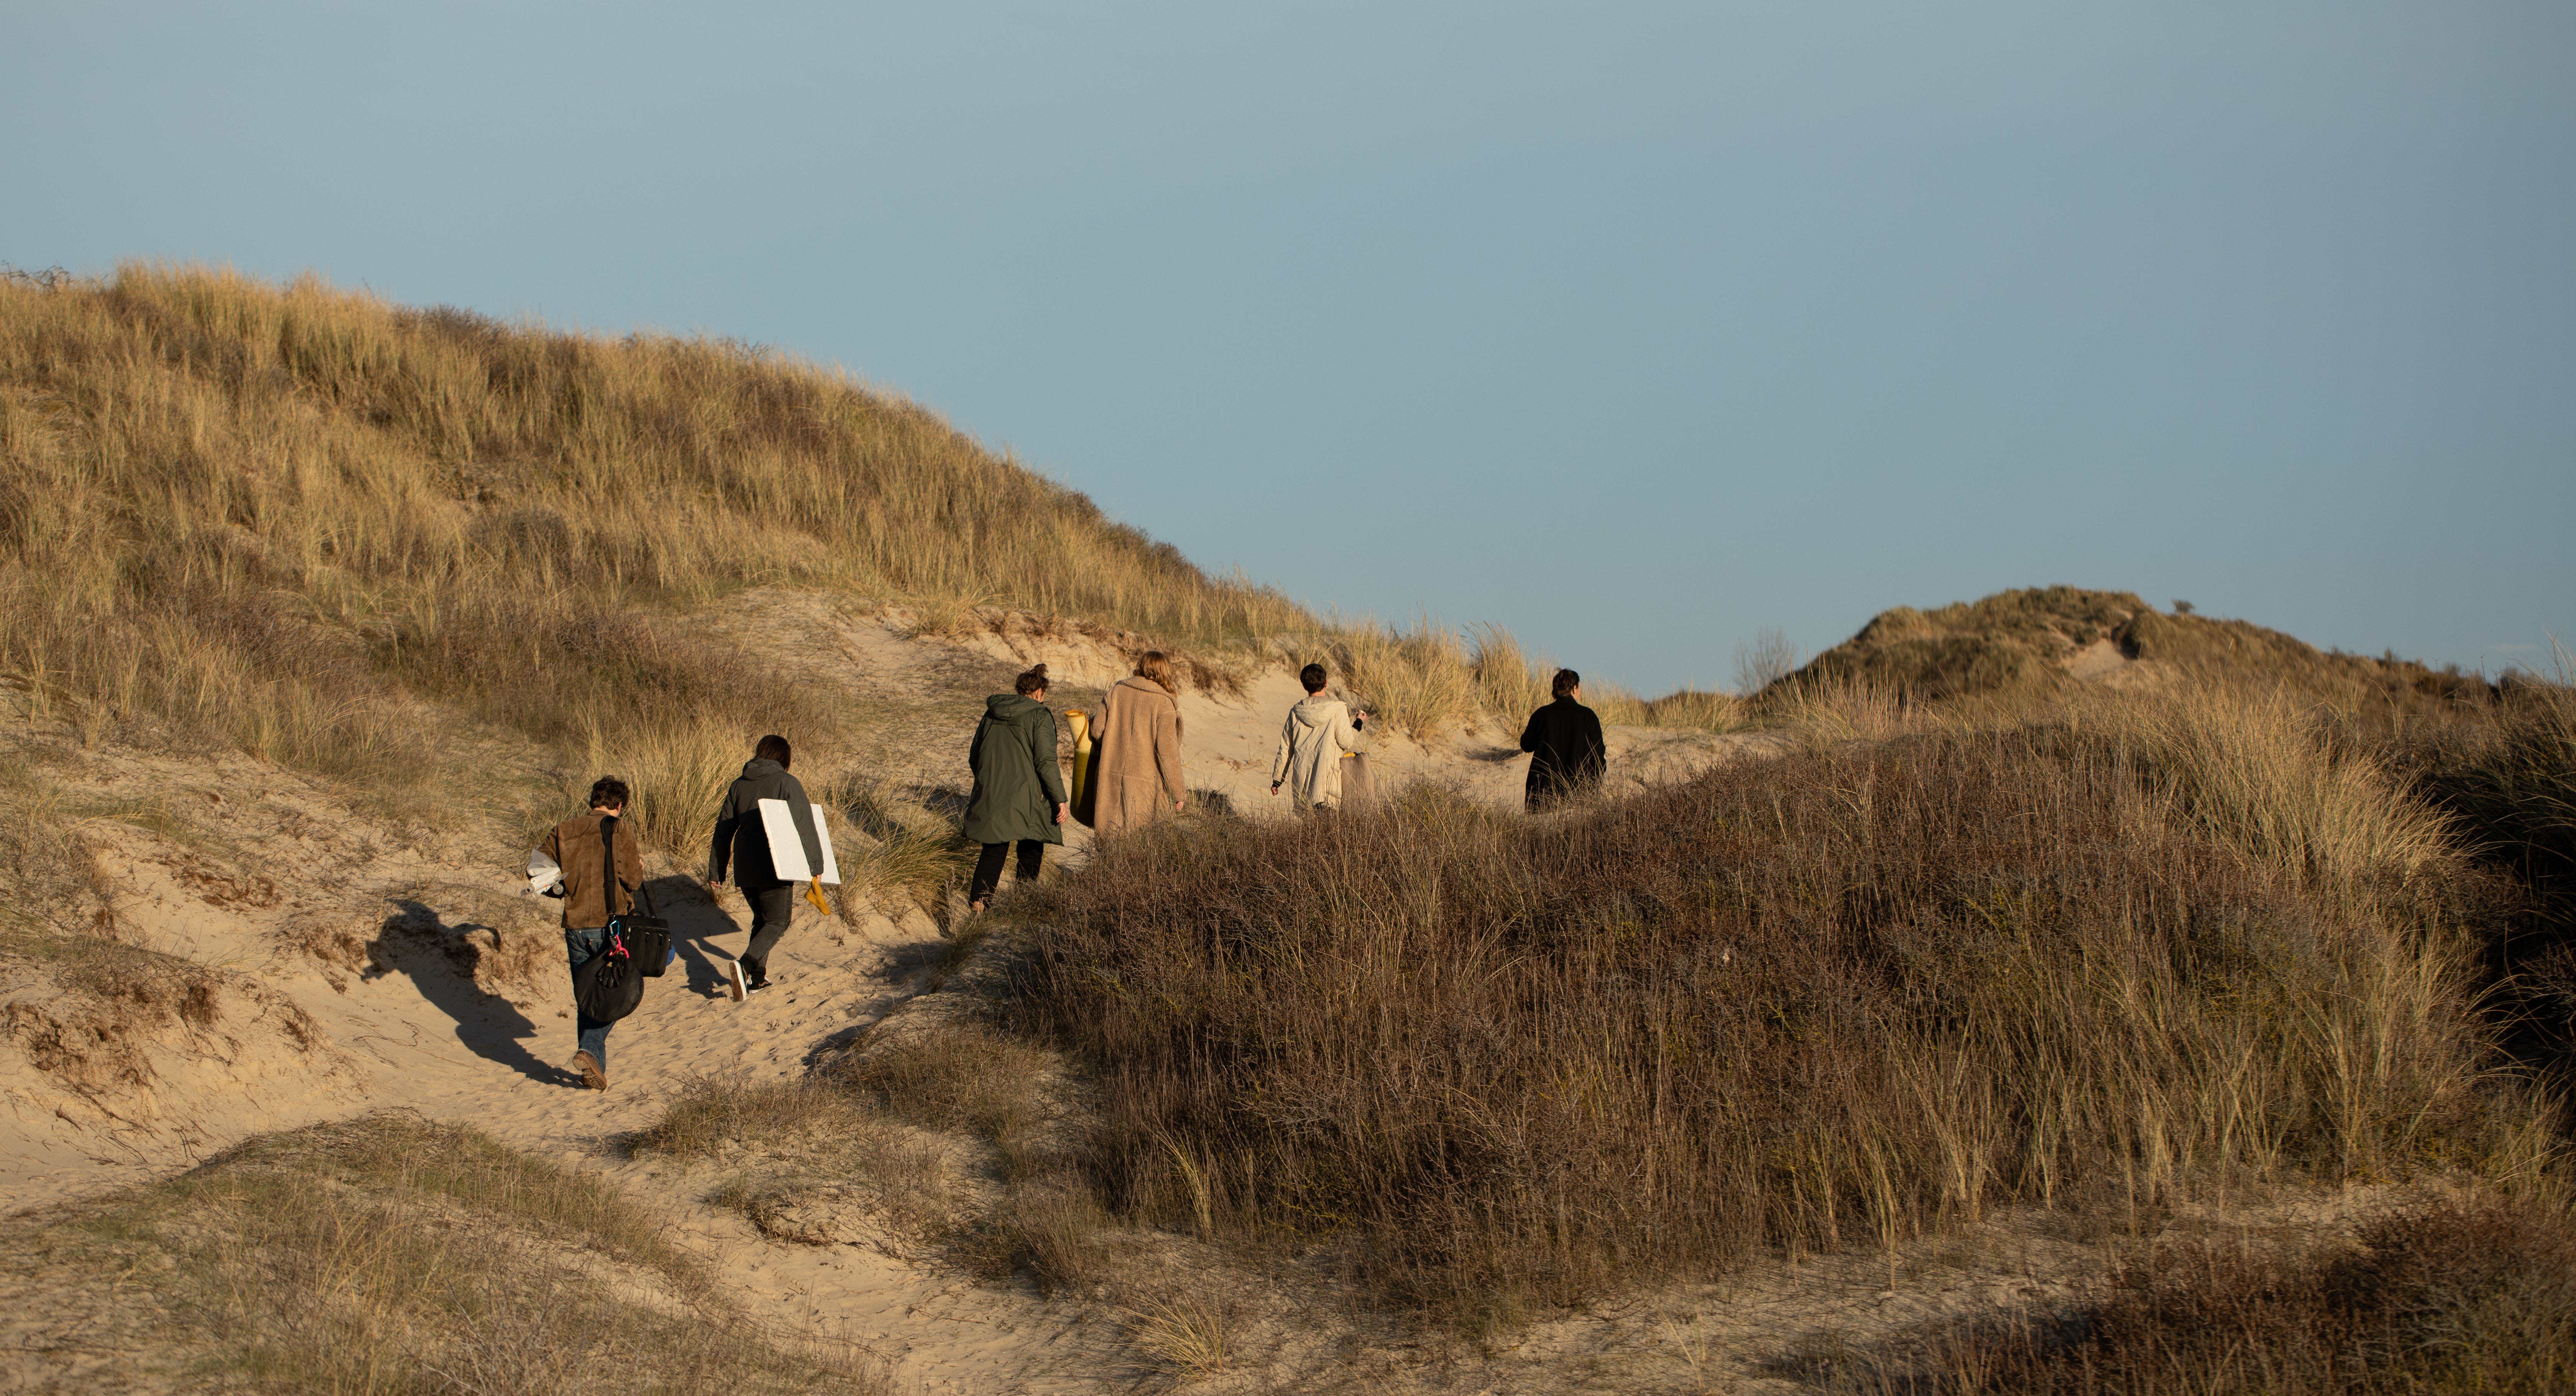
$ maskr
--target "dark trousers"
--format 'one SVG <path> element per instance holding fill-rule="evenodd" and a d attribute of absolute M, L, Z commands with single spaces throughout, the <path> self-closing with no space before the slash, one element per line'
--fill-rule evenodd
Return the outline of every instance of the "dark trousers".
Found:
<path fill-rule="evenodd" d="M 1014 846 L 1006 843 L 991 843 L 982 845 L 972 883 L 970 902 L 987 902 L 998 888 L 1007 853 Z M 1045 844 L 1042 840 L 1019 840 L 1017 844 L 1017 879 L 1022 882 L 1034 881 L 1040 874 Z"/>
<path fill-rule="evenodd" d="M 765 979 L 767 957 L 791 924 L 795 899 L 795 886 L 789 885 L 755 891 L 745 888 L 745 897 L 752 910 L 751 936 L 745 952 L 738 957 L 748 975 L 755 981 Z"/>

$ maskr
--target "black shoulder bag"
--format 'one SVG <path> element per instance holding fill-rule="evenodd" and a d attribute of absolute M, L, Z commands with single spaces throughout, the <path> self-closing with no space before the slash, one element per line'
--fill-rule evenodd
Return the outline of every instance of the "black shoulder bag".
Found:
<path fill-rule="evenodd" d="M 577 1003 L 582 1015 L 593 1022 L 613 1022 L 629 1015 L 641 1004 L 644 977 L 660 977 L 670 958 L 670 938 L 667 922 L 657 916 L 629 913 L 608 918 L 606 948 L 573 971 Z M 615 818 L 605 816 L 601 823 L 603 838 L 604 904 L 612 904 L 618 886 L 614 848 Z"/>

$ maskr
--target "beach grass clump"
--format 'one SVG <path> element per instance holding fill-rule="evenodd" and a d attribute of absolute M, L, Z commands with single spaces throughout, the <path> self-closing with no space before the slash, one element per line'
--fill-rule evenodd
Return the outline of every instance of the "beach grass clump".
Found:
<path fill-rule="evenodd" d="M 0 1232 L 0 1265 L 26 1283 L 37 1307 L 78 1295 L 86 1333 L 115 1335 L 119 1380 L 150 1376 L 178 1387 L 400 1394 L 426 1391 L 593 1392 L 863 1392 L 889 1389 L 878 1366 L 853 1348 L 775 1336 L 722 1304 L 706 1261 L 666 1236 L 660 1214 L 599 1179 L 516 1152 L 472 1129 L 394 1113 L 257 1137 L 174 1179 L 11 1220 Z M 79 1361 L 78 1349 L 26 1357 L 20 1371 Z"/>
<path fill-rule="evenodd" d="M 1869 1351 L 1801 1365 L 1819 1387 L 1859 1396 L 1936 1392 L 1968 1396 L 2048 1396 L 2114 1392 L 2131 1396 L 2409 1396 L 2427 1392 L 2536 1396 L 2576 1388 L 2576 1227 L 2562 1210 L 2487 1196 L 2411 1203 L 2365 1218 L 2351 1236 L 2328 1234 L 2290 1243 L 2184 1237 L 2144 1248 L 2070 1306 L 1984 1318 Z"/>
<path fill-rule="evenodd" d="M 2100 1209 L 2138 1224 L 2198 1189 L 2470 1171 L 2528 1182 L 2554 1158 L 2549 1111 L 2490 1075 L 2466 905 L 2481 876 L 2448 848 L 2436 815 L 2287 708 L 2217 695 L 2123 702 L 2021 726 L 1954 723 L 1737 766 L 1558 820 L 1529 821 L 1420 788 L 1376 814 L 1282 825 L 1186 823 L 1103 844 L 1086 870 L 1040 887 L 1020 1022 L 1088 1062 L 1104 1093 L 1094 1157 L 1115 1211 L 1248 1244 L 1337 1245 L 1383 1290 L 1465 1314 L 1511 1295 L 1568 1303 L 1653 1274 L 1706 1273 L 1763 1252 L 1902 1246 L 2013 1203 Z"/>

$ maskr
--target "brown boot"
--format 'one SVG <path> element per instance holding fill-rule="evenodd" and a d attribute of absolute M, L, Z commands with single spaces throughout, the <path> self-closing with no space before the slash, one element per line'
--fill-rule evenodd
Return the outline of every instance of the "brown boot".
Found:
<path fill-rule="evenodd" d="M 608 1087 L 608 1081 L 603 1068 L 587 1050 L 577 1051 L 572 1063 L 573 1067 L 580 1075 L 586 1088 L 604 1092 Z"/>

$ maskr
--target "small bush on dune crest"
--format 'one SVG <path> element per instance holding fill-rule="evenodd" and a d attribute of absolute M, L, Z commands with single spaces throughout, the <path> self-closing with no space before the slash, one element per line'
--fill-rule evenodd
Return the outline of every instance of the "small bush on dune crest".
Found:
<path fill-rule="evenodd" d="M 1096 1064 L 1108 1097 L 1100 1149 L 1116 1205 L 1141 1218 L 1180 1218 L 1204 1202 L 1221 1235 L 1347 1241 L 1378 1284 L 1442 1306 L 1505 1290 L 1567 1301 L 1647 1273 L 1712 1268 L 1767 1247 L 1887 1246 L 2005 1202 L 2092 1198 L 2145 1207 L 2203 1181 L 2394 1176 L 2466 1161 L 2526 1174 L 2548 1148 L 2543 1131 L 2490 1123 L 2465 944 L 2448 901 L 2475 876 L 2438 851 L 2431 818 L 2273 710 L 2215 703 L 2000 730 L 1961 727 L 1730 768 L 1570 820 L 1529 823 L 1419 790 L 1381 817 L 1154 831 L 1103 845 L 1089 870 L 1041 889 L 1041 949 L 1021 1012 Z"/>

